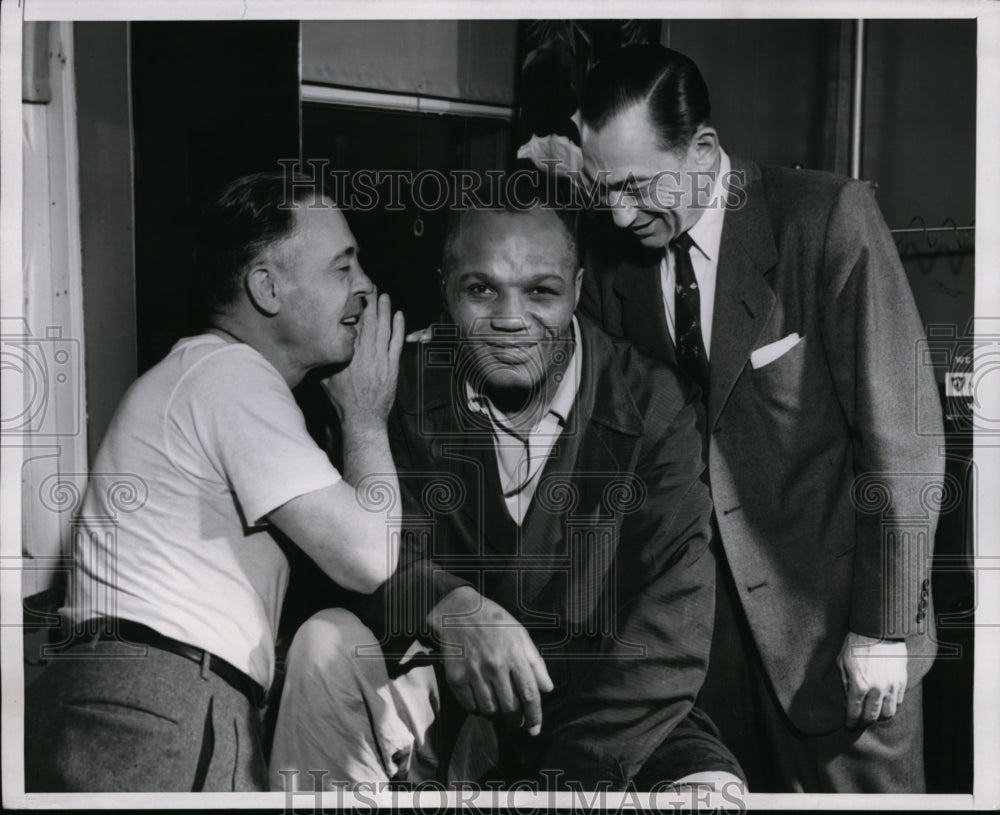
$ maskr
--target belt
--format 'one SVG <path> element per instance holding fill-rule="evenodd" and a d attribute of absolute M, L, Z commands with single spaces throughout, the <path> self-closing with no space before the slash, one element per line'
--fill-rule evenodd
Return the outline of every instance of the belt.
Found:
<path fill-rule="evenodd" d="M 101 618 L 89 620 L 76 626 L 71 633 L 69 640 L 59 643 L 58 650 L 64 650 L 73 647 L 98 641 L 115 641 L 145 645 L 180 656 L 205 667 L 247 698 L 256 708 L 264 708 L 265 692 L 262 686 L 243 672 L 224 660 L 207 651 L 166 636 L 145 625 L 124 619 Z"/>

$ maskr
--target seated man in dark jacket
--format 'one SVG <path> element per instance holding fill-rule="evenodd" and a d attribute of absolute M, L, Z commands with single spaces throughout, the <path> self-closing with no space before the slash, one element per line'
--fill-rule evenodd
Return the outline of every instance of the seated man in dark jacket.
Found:
<path fill-rule="evenodd" d="M 683 388 L 672 370 L 604 334 L 595 324 L 574 316 L 582 281 L 572 225 L 555 209 L 468 210 L 454 214 L 446 242 L 442 282 L 450 323 L 435 328 L 432 340 L 405 349 L 389 434 L 404 497 L 405 532 L 399 569 L 361 620 L 343 609 L 324 610 L 301 627 L 292 646 L 271 761 L 274 788 L 392 780 L 539 781 L 542 785 L 651 789 L 669 782 L 738 782 L 740 769 L 694 701 L 705 675 L 713 621 L 714 561 L 707 547 L 712 502 L 704 482 L 695 393 Z"/>

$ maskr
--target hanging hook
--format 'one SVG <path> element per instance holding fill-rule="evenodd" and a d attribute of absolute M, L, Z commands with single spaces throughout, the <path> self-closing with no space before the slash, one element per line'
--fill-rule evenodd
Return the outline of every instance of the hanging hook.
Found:
<path fill-rule="evenodd" d="M 419 90 L 416 95 L 417 128 L 416 151 L 416 156 L 417 174 L 419 174 L 421 167 L 421 99 Z M 415 237 L 419 238 L 423 236 L 425 228 L 424 223 L 418 211 L 417 216 L 413 223 L 412 230 Z"/>

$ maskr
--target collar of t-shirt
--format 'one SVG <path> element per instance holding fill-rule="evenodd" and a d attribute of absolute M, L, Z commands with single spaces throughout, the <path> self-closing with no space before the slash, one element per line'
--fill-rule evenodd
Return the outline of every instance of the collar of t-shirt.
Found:
<path fill-rule="evenodd" d="M 508 513 L 518 525 L 522 523 L 537 487 L 541 472 L 567 422 L 579 389 L 582 367 L 582 340 L 577 321 L 574 316 L 572 326 L 575 341 L 573 352 L 559 385 L 546 412 L 532 429 L 526 433 L 522 430 L 514 431 L 507 416 L 497 409 L 484 394 L 476 393 L 467 381 L 465 386 L 469 410 L 486 415 L 492 430 L 499 475 Z"/>
<path fill-rule="evenodd" d="M 694 274 L 699 287 L 702 336 L 706 354 L 710 357 L 718 258 L 721 241 L 727 191 L 725 184 L 731 170 L 731 160 L 725 152 L 720 150 L 720 163 L 711 198 L 711 202 L 688 233 L 693 243 L 690 254 Z M 674 310 L 675 260 L 673 253 L 668 249 L 661 260 L 660 269 L 664 308 L 671 339 L 676 338 Z"/>

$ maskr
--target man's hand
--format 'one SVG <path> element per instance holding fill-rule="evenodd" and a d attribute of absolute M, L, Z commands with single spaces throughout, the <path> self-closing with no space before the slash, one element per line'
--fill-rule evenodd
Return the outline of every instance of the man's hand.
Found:
<path fill-rule="evenodd" d="M 884 720 L 892 718 L 903 701 L 907 684 L 907 650 L 905 642 L 891 642 L 848 632 L 837 661 L 846 693 L 846 725 L 850 728 L 869 725 L 880 719 Z"/>
<path fill-rule="evenodd" d="M 392 318 L 389 297 L 384 296 L 368 301 L 361 317 L 354 355 L 349 365 L 321 383 L 338 414 L 343 437 L 343 479 L 332 485 L 294 498 L 271 513 L 268 518 L 320 566 L 324 573 L 351 591 L 372 593 L 395 571 L 398 561 L 400 520 L 392 511 L 399 501 L 399 485 L 387 435 L 387 419 L 394 400 L 404 329 L 401 313 Z"/>
<path fill-rule="evenodd" d="M 322 386 L 336 409 L 342 425 L 355 425 L 384 427 L 394 399 L 404 332 L 404 321 L 401 311 L 392 316 L 390 298 L 384 294 L 368 302 L 359 321 L 359 333 L 355 342 L 355 352 L 350 364 L 337 373 L 322 380 Z"/>
<path fill-rule="evenodd" d="M 446 678 L 456 697 L 465 710 L 489 717 L 499 713 L 516 720 L 519 715 L 531 736 L 539 735 L 542 722 L 541 693 L 551 692 L 553 685 L 542 658 L 525 628 L 502 607 L 469 587 L 463 586 L 447 594 L 431 611 L 431 626 L 444 651 L 443 662 Z"/>
<path fill-rule="evenodd" d="M 405 340 L 408 343 L 423 343 L 432 339 L 432 328 L 429 326 L 422 329 L 414 331 L 406 335 Z"/>
<path fill-rule="evenodd" d="M 581 148 L 564 135 L 548 135 L 543 138 L 533 134 L 530 140 L 518 148 L 517 159 L 529 159 L 542 172 L 553 172 L 556 177 L 566 179 L 578 184 L 584 162 Z"/>

